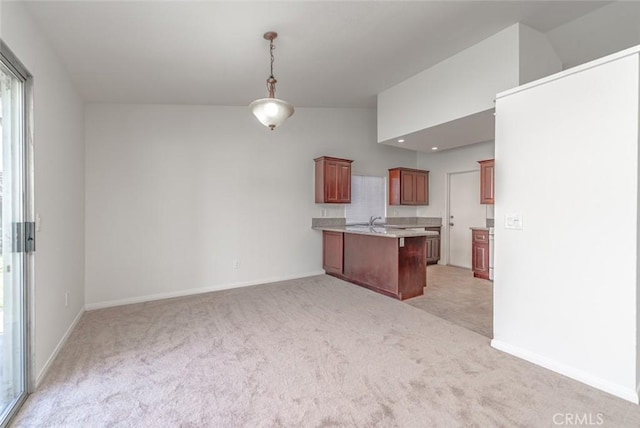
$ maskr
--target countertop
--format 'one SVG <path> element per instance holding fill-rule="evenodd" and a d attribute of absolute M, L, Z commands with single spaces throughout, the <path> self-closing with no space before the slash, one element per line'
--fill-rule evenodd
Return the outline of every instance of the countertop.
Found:
<path fill-rule="evenodd" d="M 391 228 L 401 229 L 412 228 L 440 228 L 443 226 L 439 225 L 419 224 L 420 223 L 401 224 L 387 223 L 383 223 L 385 224 L 380 224 L 379 226 Z"/>
<path fill-rule="evenodd" d="M 406 225 L 386 225 L 364 226 L 355 225 L 351 226 L 347 225 L 343 226 L 329 226 L 313 227 L 312 229 L 316 230 L 358 234 L 391 238 L 401 238 L 425 236 L 437 236 L 440 234 L 435 231 L 427 231 L 423 229 L 426 227 L 433 227 L 435 226 L 415 225 Z M 408 230 L 405 228 L 421 228 L 424 230 Z"/>

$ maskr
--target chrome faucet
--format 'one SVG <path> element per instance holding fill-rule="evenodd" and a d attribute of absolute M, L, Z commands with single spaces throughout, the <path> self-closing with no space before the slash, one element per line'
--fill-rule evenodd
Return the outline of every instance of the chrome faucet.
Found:
<path fill-rule="evenodd" d="M 371 216 L 369 222 L 369 226 L 373 226 L 375 221 L 383 218 L 378 216 L 377 217 Z"/>

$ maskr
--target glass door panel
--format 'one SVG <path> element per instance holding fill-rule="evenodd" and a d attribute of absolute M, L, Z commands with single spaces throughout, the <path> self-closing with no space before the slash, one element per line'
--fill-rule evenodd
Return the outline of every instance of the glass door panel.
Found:
<path fill-rule="evenodd" d="M 20 242 L 24 235 L 25 209 L 25 108 L 25 80 L 12 71 L 3 59 L 0 63 L 0 134 L 1 138 L 0 169 L 0 308 L 0 425 L 4 426 L 11 415 L 26 395 L 26 304 L 25 257 L 23 246 Z"/>

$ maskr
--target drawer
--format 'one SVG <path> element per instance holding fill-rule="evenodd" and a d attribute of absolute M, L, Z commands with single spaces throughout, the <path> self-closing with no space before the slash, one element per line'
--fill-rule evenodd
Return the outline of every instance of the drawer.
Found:
<path fill-rule="evenodd" d="M 473 242 L 480 243 L 488 243 L 489 241 L 489 235 L 488 231 L 482 230 L 473 230 Z"/>

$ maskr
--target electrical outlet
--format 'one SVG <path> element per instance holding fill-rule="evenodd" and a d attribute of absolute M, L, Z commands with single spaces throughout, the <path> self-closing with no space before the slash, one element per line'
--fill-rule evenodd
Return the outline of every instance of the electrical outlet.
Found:
<path fill-rule="evenodd" d="M 68 307 L 69 301 L 69 292 L 67 292 L 69 291 L 65 292 L 65 307 Z"/>
<path fill-rule="evenodd" d="M 322 217 L 326 217 L 327 215 L 327 211 L 326 209 L 322 209 Z"/>
<path fill-rule="evenodd" d="M 240 261 L 239 259 L 235 259 L 233 264 L 234 268 L 235 269 L 239 269 L 240 267 Z"/>

